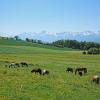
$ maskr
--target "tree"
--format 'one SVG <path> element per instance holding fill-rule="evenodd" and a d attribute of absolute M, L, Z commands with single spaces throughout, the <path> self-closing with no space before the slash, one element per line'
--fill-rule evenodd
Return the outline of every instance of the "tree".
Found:
<path fill-rule="evenodd" d="M 19 36 L 17 36 L 13 37 L 17 40 L 19 40 Z"/>
<path fill-rule="evenodd" d="M 41 40 L 37 40 L 38 45 L 39 44 L 42 44 L 42 41 Z"/>
<path fill-rule="evenodd" d="M 28 43 L 30 41 L 27 37 L 26 40 Z"/>

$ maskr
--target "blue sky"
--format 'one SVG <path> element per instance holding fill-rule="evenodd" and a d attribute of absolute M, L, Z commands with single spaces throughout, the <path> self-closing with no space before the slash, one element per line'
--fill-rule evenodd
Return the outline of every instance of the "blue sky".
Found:
<path fill-rule="evenodd" d="M 0 0 L 0 32 L 10 33 L 14 33 L 31 32 L 39 32 L 43 30 L 45 30 L 49 32 L 54 32 L 75 31 L 84 31 L 88 30 L 92 31 L 96 31 L 100 30 L 100 0 Z"/>

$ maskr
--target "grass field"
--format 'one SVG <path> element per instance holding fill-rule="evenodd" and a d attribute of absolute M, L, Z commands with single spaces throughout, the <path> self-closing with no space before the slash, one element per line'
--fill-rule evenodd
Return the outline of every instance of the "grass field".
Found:
<path fill-rule="evenodd" d="M 1 41 L 0 44 L 0 93 L 0 100 L 100 100 L 100 85 L 98 85 L 91 83 L 91 77 L 94 75 L 100 75 L 100 55 L 82 55 L 81 51 L 75 51 L 68 49 L 61 50 L 57 50 L 57 48 L 50 49 L 50 47 L 42 48 L 42 46 L 39 47 L 31 45 L 21 45 L 17 43 L 13 44 L 13 45 L 7 42 L 7 43 Z M 30 64 L 38 64 L 39 66 L 40 68 L 49 70 L 50 74 L 49 75 L 41 76 L 30 73 L 32 69 L 38 66 L 31 66 L 27 67 L 11 68 L 6 68 L 5 66 L 7 63 L 7 61 L 12 62 L 14 61 L 17 62 L 25 61 Z M 80 65 L 84 66 L 88 68 L 88 72 L 85 76 L 81 77 L 77 75 L 75 75 L 71 73 L 66 73 L 65 71 L 67 67 L 73 67 L 74 69 Z"/>

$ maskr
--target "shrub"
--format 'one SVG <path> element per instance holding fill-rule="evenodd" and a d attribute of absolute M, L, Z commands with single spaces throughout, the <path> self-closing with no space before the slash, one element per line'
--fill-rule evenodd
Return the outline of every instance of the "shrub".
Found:
<path fill-rule="evenodd" d="M 86 54 L 86 51 L 83 51 L 83 54 Z"/>
<path fill-rule="evenodd" d="M 100 49 L 98 48 L 90 48 L 87 53 L 90 54 L 100 54 Z"/>

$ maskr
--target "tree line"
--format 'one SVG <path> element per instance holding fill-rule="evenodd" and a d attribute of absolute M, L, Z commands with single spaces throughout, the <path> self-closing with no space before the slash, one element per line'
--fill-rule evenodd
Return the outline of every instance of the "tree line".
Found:
<path fill-rule="evenodd" d="M 26 38 L 26 41 L 29 42 L 41 44 L 43 44 L 55 46 L 61 48 L 69 48 L 83 50 L 83 54 L 100 54 L 100 44 L 99 43 L 91 42 L 82 41 L 80 42 L 76 40 L 58 40 L 51 43 L 46 43 L 40 40 L 35 40 Z"/>
<path fill-rule="evenodd" d="M 34 39 L 32 39 L 26 38 L 25 41 L 33 43 L 42 44 L 46 45 L 50 45 L 55 46 L 61 48 L 69 48 L 83 50 L 83 54 L 100 54 L 100 43 L 90 42 L 83 41 L 71 40 L 58 40 L 51 43 L 44 42 L 40 40 Z M 6 38 L 9 39 L 22 40 L 17 36 L 13 37 L 15 38 Z"/>
<path fill-rule="evenodd" d="M 95 48 L 93 47 L 98 48 L 100 47 L 100 44 L 99 43 L 91 42 L 85 42 L 87 41 L 81 42 L 83 41 L 80 42 L 76 40 L 59 40 L 52 43 L 54 46 L 65 48 L 66 47 L 76 49 L 87 50 L 91 48 Z"/>

